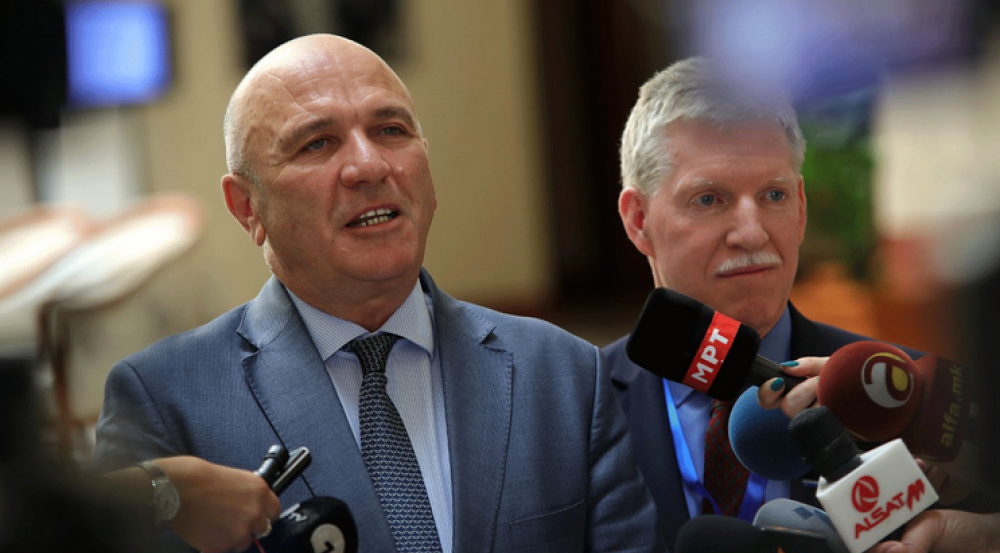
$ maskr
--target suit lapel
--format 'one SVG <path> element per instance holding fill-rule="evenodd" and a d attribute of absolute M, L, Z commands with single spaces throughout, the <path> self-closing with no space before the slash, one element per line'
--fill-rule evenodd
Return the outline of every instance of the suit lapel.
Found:
<path fill-rule="evenodd" d="M 831 346 L 820 335 L 814 323 L 806 318 L 790 302 L 788 303 L 791 323 L 791 332 L 790 355 L 793 360 L 803 356 L 826 355 L 831 354 Z"/>
<path fill-rule="evenodd" d="M 273 277 L 250 306 L 238 332 L 258 349 L 247 354 L 242 364 L 253 394 L 283 444 L 290 450 L 303 446 L 308 447 L 315 462 L 302 474 L 307 486 L 314 495 L 335 497 L 347 502 L 368 550 L 392 550 L 393 543 L 375 491 L 334 387 L 313 342 L 285 290 Z"/>
<path fill-rule="evenodd" d="M 509 441 L 512 408 L 513 362 L 510 352 L 485 345 L 484 341 L 493 333 L 494 325 L 474 315 L 463 306 L 439 290 L 427 274 L 422 272 L 421 282 L 431 294 L 434 302 L 436 346 L 441 364 L 445 407 L 449 445 L 453 501 L 454 551 L 488 551 L 494 540 Z"/>
<path fill-rule="evenodd" d="M 624 340 L 606 348 L 611 378 L 628 423 L 637 462 L 652 496 L 667 503 L 657 505 L 658 526 L 661 534 L 672 544 L 682 525 L 690 519 L 684 499 L 684 489 L 679 470 L 667 413 L 662 378 L 632 363 L 625 355 Z"/>

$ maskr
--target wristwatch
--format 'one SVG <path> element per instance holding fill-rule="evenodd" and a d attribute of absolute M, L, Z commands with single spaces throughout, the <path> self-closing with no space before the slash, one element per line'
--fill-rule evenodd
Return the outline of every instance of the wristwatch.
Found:
<path fill-rule="evenodd" d="M 177 489 L 161 468 L 151 461 L 143 461 L 138 464 L 147 474 L 151 478 L 152 494 L 149 505 L 154 517 L 154 523 L 158 526 L 170 521 L 176 516 L 180 506 L 180 498 Z"/>

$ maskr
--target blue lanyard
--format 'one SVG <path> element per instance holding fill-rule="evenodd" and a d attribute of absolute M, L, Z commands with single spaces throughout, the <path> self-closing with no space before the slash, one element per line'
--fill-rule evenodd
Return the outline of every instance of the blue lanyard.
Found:
<path fill-rule="evenodd" d="M 670 391 L 668 381 L 664 379 L 663 384 L 673 442 L 678 464 L 684 484 L 700 496 L 709 500 L 715 512 L 720 513 L 720 508 L 699 478 L 688 446 L 685 440 L 674 400 Z M 756 513 L 763 504 L 764 494 L 767 484 L 767 480 L 761 476 L 751 472 L 749 476 L 747 487 L 739 512 L 739 518 L 752 523 Z"/>

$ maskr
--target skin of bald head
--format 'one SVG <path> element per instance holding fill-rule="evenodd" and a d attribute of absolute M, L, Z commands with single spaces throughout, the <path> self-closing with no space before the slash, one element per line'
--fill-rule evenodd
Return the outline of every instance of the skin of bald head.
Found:
<path fill-rule="evenodd" d="M 308 35 L 279 46 L 255 64 L 233 94 L 226 116 L 227 157 L 231 172 L 221 179 L 227 206 L 257 246 L 261 246 L 272 273 L 292 292 L 315 308 L 374 330 L 401 304 L 415 284 L 422 263 L 427 235 L 436 205 L 427 152 L 410 94 L 395 73 L 374 53 L 354 42 L 332 35 Z"/>
<path fill-rule="evenodd" d="M 264 56 L 246 73 L 230 98 L 225 111 L 223 129 L 226 148 L 227 166 L 229 172 L 249 178 L 254 184 L 259 184 L 251 155 L 246 143 L 247 123 L 256 117 L 256 103 L 247 102 L 246 96 L 253 86 L 255 79 L 261 74 L 267 72 L 269 67 L 280 67 L 291 58 L 292 64 L 298 51 L 308 48 L 321 48 L 324 44 L 336 47 L 353 47 L 370 52 L 373 57 L 378 55 L 356 42 L 334 35 L 316 34 L 296 38 L 284 43 Z M 400 79 L 400 85 L 406 90 Z M 408 89 L 406 93 L 409 98 Z M 419 120 L 417 126 L 419 131 Z"/>

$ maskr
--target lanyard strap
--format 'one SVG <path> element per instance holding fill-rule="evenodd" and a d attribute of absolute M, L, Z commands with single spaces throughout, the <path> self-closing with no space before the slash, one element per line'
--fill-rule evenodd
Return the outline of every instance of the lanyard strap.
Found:
<path fill-rule="evenodd" d="M 675 453 L 683 482 L 692 491 L 710 502 L 715 512 L 721 512 L 717 503 L 705 487 L 698 475 L 680 422 L 675 403 L 670 390 L 668 380 L 662 379 L 672 437 Z M 757 512 L 763 504 L 764 494 L 767 484 L 767 479 L 750 471 L 747 486 L 738 516 L 748 522 L 752 522 Z"/>

